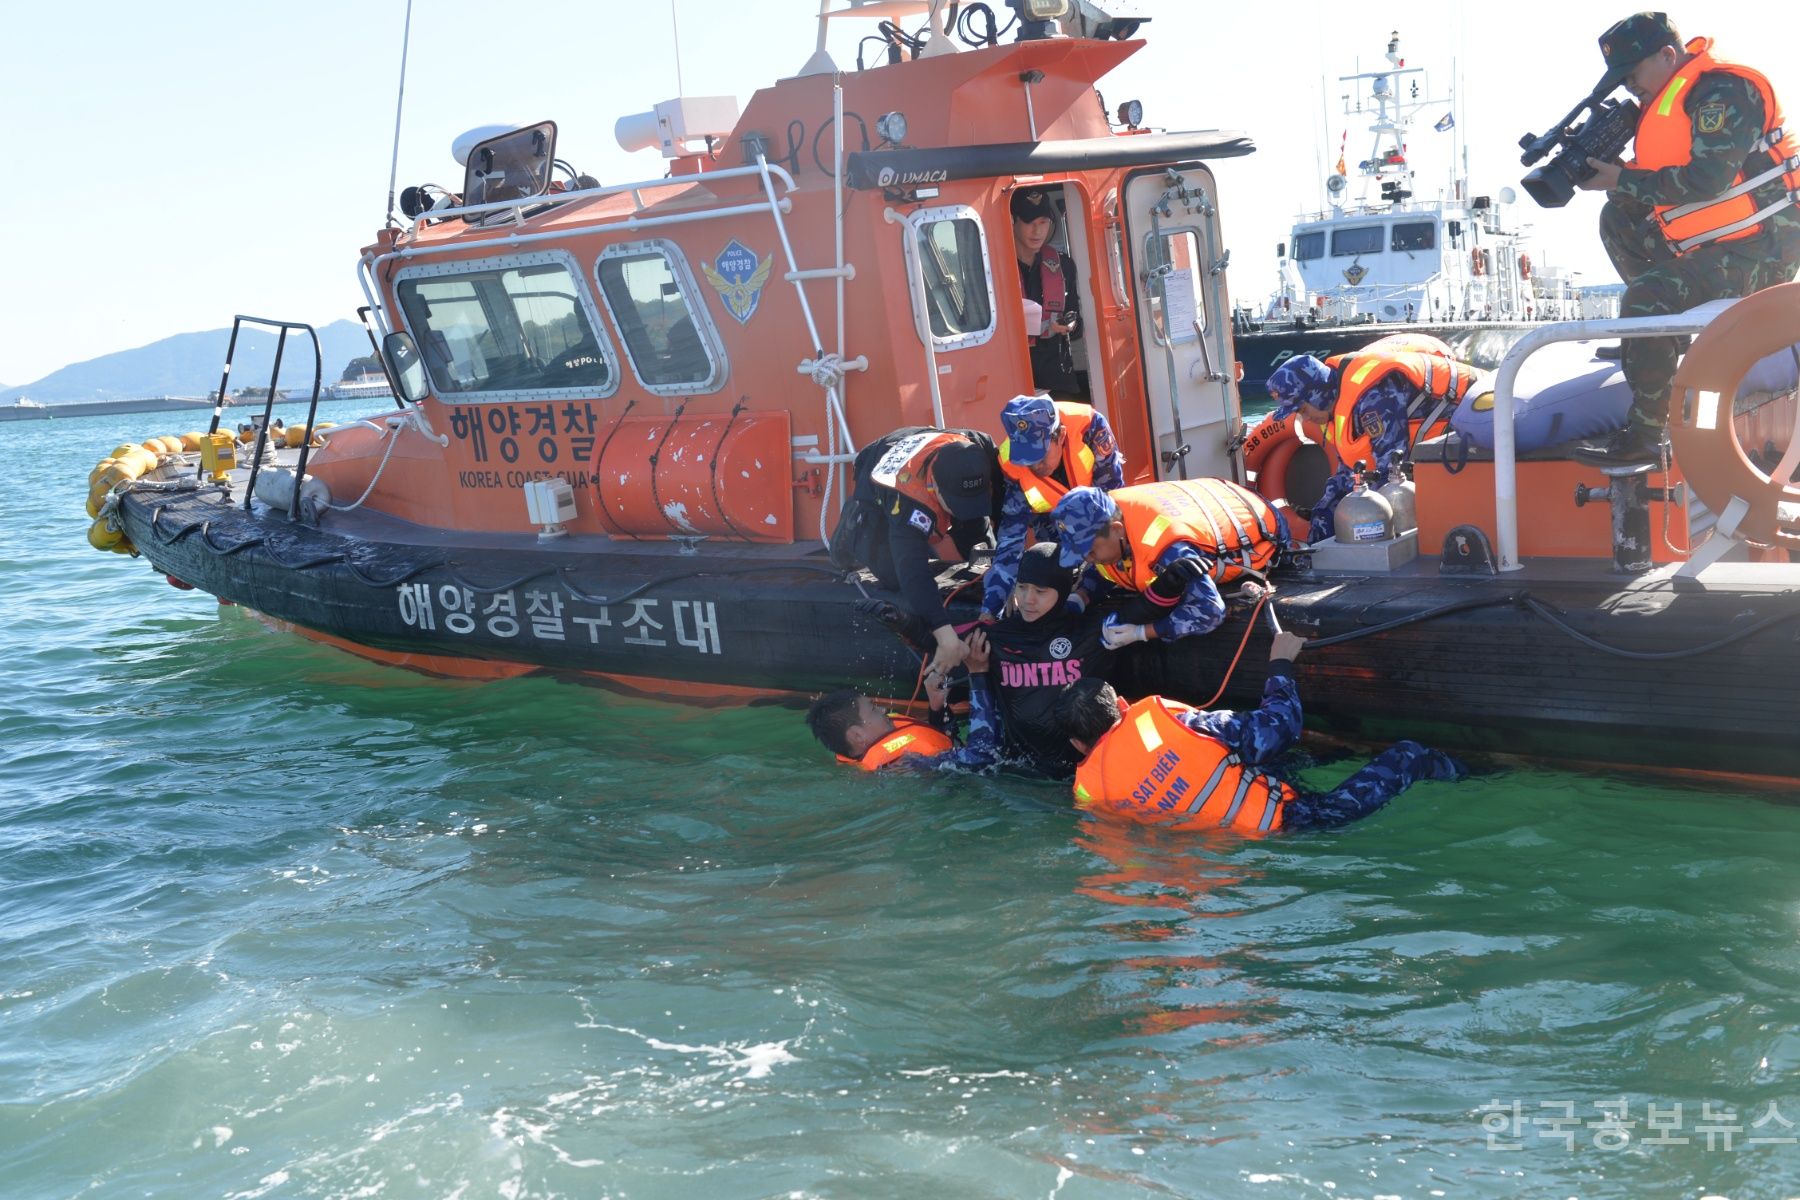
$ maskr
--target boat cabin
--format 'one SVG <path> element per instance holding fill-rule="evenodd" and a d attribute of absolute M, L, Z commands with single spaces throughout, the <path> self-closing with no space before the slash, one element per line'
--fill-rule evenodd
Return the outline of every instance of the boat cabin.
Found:
<path fill-rule="evenodd" d="M 337 432 L 310 465 L 336 495 L 359 495 L 381 470 L 382 509 L 420 523 L 486 531 L 532 530 L 521 490 L 530 481 L 565 480 L 574 494 L 573 532 L 634 539 L 701 537 L 779 543 L 824 538 L 843 498 L 855 449 L 904 424 L 997 430 L 1000 407 L 1034 388 L 1009 202 L 1020 187 L 1048 191 L 1057 214 L 1052 243 L 1074 263 L 1081 327 L 1073 347 L 1086 398 L 1112 422 L 1133 481 L 1232 474 L 1242 426 L 1233 370 L 1224 231 L 1209 159 L 1250 153 L 1248 138 L 1220 131 L 1174 134 L 1115 128 L 1093 84 L 1143 43 L 1055 37 L 946 52 L 852 73 L 803 73 L 757 92 L 739 114 L 728 99 L 676 100 L 618 124 L 623 144 L 661 149 L 666 177 L 614 185 L 583 178 L 556 158 L 557 125 L 549 120 L 458 145 L 465 176 L 460 190 L 412 189 L 413 224 L 385 229 L 362 255 L 363 281 L 382 334 L 405 333 L 423 368 L 416 429 L 390 454 L 378 426 Z"/>

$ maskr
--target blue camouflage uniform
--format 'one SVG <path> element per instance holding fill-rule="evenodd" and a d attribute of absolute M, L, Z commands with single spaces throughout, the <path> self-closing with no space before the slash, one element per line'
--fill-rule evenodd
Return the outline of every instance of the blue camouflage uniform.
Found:
<path fill-rule="evenodd" d="M 1015 585 L 1018 565 L 1028 530 L 1037 541 L 1052 541 L 1057 537 L 1052 513 L 1034 513 L 1019 484 L 1008 478 L 996 539 L 996 546 L 984 585 L 982 610 L 996 616 L 1002 613 Z M 1093 486 L 1109 492 L 1123 485 L 1123 461 L 1104 415 L 1096 411 L 1083 439 L 1094 453 Z"/>
<path fill-rule="evenodd" d="M 1420 392 L 1403 376 L 1393 371 L 1366 390 L 1351 409 L 1351 438 L 1369 436 L 1374 458 L 1365 474 L 1365 482 L 1374 489 L 1387 483 L 1393 470 L 1410 456 L 1410 411 Z M 1269 379 L 1268 390 L 1279 399 L 1278 407 L 1266 418 L 1270 421 L 1281 421 L 1298 410 L 1302 404 L 1333 412 L 1339 392 L 1341 373 L 1308 356 L 1297 356 L 1284 363 Z M 1353 463 L 1343 463 L 1327 480 L 1322 494 L 1312 507 L 1309 541 L 1315 543 L 1335 537 L 1334 513 L 1339 502 L 1355 488 Z"/>
<path fill-rule="evenodd" d="M 962 745 L 936 755 L 905 755 L 886 765 L 881 770 L 915 772 L 944 771 L 975 773 L 985 773 L 996 767 L 1000 760 L 998 728 L 993 699 L 986 674 L 970 674 L 970 707 L 967 732 Z"/>
<path fill-rule="evenodd" d="M 1373 813 L 1419 780 L 1459 780 L 1468 772 L 1455 758 L 1406 739 L 1386 749 L 1336 788 L 1324 793 L 1301 792 L 1283 809 L 1283 829 L 1321 828 L 1341 825 Z M 1227 710 L 1195 711 L 1177 717 L 1192 730 L 1223 743 L 1247 766 L 1265 766 L 1290 749 L 1302 733 L 1303 711 L 1290 660 L 1271 661 L 1260 708 L 1241 714 Z"/>
<path fill-rule="evenodd" d="M 1199 547 L 1190 542 L 1176 542 L 1154 561 L 1156 573 L 1161 574 L 1176 560 L 1191 559 L 1199 561 L 1204 569 L 1200 576 L 1187 584 L 1179 598 L 1171 605 L 1148 593 L 1136 593 L 1105 580 L 1092 565 L 1086 567 L 1072 596 L 1074 603 L 1084 611 L 1093 600 L 1125 594 L 1142 597 L 1145 602 L 1164 609 L 1163 615 L 1145 623 L 1155 627 L 1158 638 L 1167 641 L 1211 632 L 1223 622 L 1226 612 L 1225 602 L 1211 576 L 1214 560 Z"/>

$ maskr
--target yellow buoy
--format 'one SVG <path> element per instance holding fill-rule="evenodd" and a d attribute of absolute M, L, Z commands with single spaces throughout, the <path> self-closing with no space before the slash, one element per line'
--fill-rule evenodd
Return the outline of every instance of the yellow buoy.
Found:
<path fill-rule="evenodd" d="M 185 451 L 194 452 L 199 451 L 206 435 L 198 430 L 181 434 L 180 440 Z"/>
<path fill-rule="evenodd" d="M 126 540 L 122 531 L 110 526 L 106 520 L 97 519 L 92 523 L 88 532 L 88 540 L 93 547 L 100 550 L 113 550 Z"/>
<path fill-rule="evenodd" d="M 90 486 L 94 484 L 102 473 L 110 466 L 114 465 L 117 460 L 109 457 L 101 460 L 89 474 L 88 479 Z"/>
<path fill-rule="evenodd" d="M 126 443 L 115 447 L 110 456 L 114 458 L 120 458 L 133 451 L 141 448 L 137 443 Z"/>
<path fill-rule="evenodd" d="M 285 426 L 284 434 L 284 443 L 287 448 L 297 449 L 305 442 L 307 434 L 307 427 L 299 424 Z"/>

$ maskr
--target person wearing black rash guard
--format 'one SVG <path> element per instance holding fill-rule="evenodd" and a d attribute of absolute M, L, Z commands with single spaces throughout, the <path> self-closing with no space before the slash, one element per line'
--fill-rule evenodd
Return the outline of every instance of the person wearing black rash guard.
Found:
<path fill-rule="evenodd" d="M 970 646 L 978 649 L 977 639 L 984 639 L 990 651 L 989 684 L 994 700 L 1002 758 L 1052 778 L 1071 779 L 1079 758 L 1061 731 L 1053 710 L 1066 685 L 1099 674 L 1113 654 L 1102 645 L 1099 615 L 1089 617 L 1065 608 L 1075 573 L 1059 565 L 1057 545 L 1043 541 L 1023 552 L 1009 610 L 999 621 L 970 633 Z"/>

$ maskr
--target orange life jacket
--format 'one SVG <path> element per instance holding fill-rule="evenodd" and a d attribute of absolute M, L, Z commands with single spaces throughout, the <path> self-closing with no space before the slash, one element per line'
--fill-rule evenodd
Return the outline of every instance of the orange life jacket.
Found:
<path fill-rule="evenodd" d="M 1325 363 L 1340 372 L 1339 394 L 1325 432 L 1325 441 L 1341 465 L 1352 466 L 1362 460 L 1373 470 L 1373 435 L 1357 431 L 1353 409 L 1363 395 L 1393 372 L 1401 373 L 1420 395 L 1453 404 L 1461 400 L 1478 378 L 1478 370 L 1451 357 L 1448 351 L 1382 349 L 1379 342 L 1362 350 L 1333 356 Z M 1409 441 L 1416 434 L 1423 421 L 1416 418 L 1409 423 Z"/>
<path fill-rule="evenodd" d="M 1002 472 L 1018 486 L 1034 513 L 1048 513 L 1071 487 L 1092 486 L 1096 457 L 1085 436 L 1093 420 L 1093 409 L 1088 405 L 1058 401 L 1055 405 L 1065 438 L 1062 467 L 1070 482 L 1066 486 L 1047 475 L 1039 475 L 1035 469 L 1014 464 L 1010 458 L 1010 437 L 1000 445 L 999 459 Z"/>
<path fill-rule="evenodd" d="M 939 534 L 948 533 L 955 520 L 932 486 L 930 471 L 934 455 L 946 445 L 966 440 L 954 431 L 931 429 L 900 439 L 883 454 L 871 471 L 872 482 L 894 489 L 931 513 Z"/>
<path fill-rule="evenodd" d="M 1190 706 L 1152 695 L 1124 708 L 1122 720 L 1104 735 L 1077 769 L 1074 793 L 1077 807 L 1142 823 L 1181 829 L 1227 828 L 1240 833 L 1266 832 L 1282 828 L 1285 803 L 1297 795 L 1289 785 L 1244 764 L 1224 743 L 1188 728 L 1177 717 L 1194 709 Z"/>
<path fill-rule="evenodd" d="M 872 747 L 859 760 L 837 755 L 839 762 L 858 766 L 864 771 L 876 771 L 904 757 L 912 755 L 933 756 L 954 749 L 954 744 L 948 735 L 932 727 L 904 717 L 894 717 L 895 730 Z"/>
<path fill-rule="evenodd" d="M 1144 593 L 1156 577 L 1155 560 L 1174 543 L 1184 541 L 1195 545 L 1214 561 L 1213 579 L 1223 585 L 1240 577 L 1245 569 L 1265 571 L 1277 553 L 1278 516 L 1266 500 L 1255 492 L 1225 480 L 1208 478 L 1147 484 L 1118 489 L 1109 494 L 1119 508 L 1126 535 L 1126 557 L 1118 563 L 1096 567 L 1103 577 L 1120 586 Z"/>
<path fill-rule="evenodd" d="M 1633 167 L 1648 170 L 1687 165 L 1692 159 L 1692 124 L 1683 102 L 1685 93 L 1703 73 L 1719 71 L 1748 80 L 1760 95 L 1765 113 L 1761 136 L 1752 146 L 1752 162 L 1768 154 L 1766 168 L 1747 178 L 1741 168 L 1726 192 L 1709 200 L 1679 205 L 1659 205 L 1653 210 L 1664 235 L 1678 256 L 1707 242 L 1748 238 L 1762 231 L 1764 218 L 1793 204 L 1800 189 L 1800 136 L 1786 129 L 1780 105 L 1766 77 L 1751 68 L 1712 56 L 1710 38 L 1695 38 L 1684 47 L 1692 57 L 1678 69 L 1654 102 L 1645 106 L 1636 131 Z M 1751 192 L 1779 178 L 1787 196 L 1759 210 Z"/>

